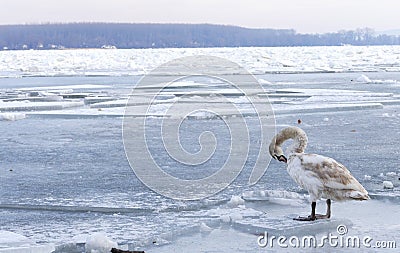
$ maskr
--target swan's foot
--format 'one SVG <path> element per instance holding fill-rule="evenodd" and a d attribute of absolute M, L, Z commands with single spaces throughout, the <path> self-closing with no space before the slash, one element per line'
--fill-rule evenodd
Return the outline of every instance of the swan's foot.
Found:
<path fill-rule="evenodd" d="M 328 214 L 316 214 L 315 217 L 316 215 L 316 219 L 329 219 L 330 217 L 330 215 Z"/>
<path fill-rule="evenodd" d="M 300 221 L 312 221 L 316 220 L 316 216 L 312 216 L 310 215 L 306 217 L 300 216 L 296 218 L 293 218 L 293 220 Z"/>
<path fill-rule="evenodd" d="M 312 202 L 311 207 L 312 210 L 311 215 L 310 215 L 306 217 L 299 216 L 299 217 L 293 219 L 293 220 L 302 221 L 313 221 L 319 219 L 329 219 L 331 215 L 331 200 L 329 199 L 327 199 L 327 213 L 325 214 L 315 214 L 316 204 L 316 202 Z"/>

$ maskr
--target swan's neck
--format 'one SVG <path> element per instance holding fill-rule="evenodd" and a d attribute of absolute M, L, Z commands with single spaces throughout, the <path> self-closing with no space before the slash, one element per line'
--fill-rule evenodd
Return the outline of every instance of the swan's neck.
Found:
<path fill-rule="evenodd" d="M 293 144 L 288 148 L 287 152 L 288 154 L 297 153 L 304 153 L 305 150 L 308 142 L 307 136 L 303 130 L 297 127 L 289 127 L 284 129 L 279 133 L 277 134 L 276 139 L 275 145 L 279 147 L 281 147 L 284 142 L 289 139 L 293 139 Z"/>

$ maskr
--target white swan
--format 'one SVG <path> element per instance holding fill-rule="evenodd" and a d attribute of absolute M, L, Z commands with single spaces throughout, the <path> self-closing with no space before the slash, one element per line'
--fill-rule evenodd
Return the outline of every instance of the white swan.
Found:
<path fill-rule="evenodd" d="M 338 162 L 331 158 L 315 154 L 305 154 L 304 151 L 307 145 L 308 140 L 304 131 L 297 127 L 287 127 L 278 133 L 273 139 L 269 147 L 270 155 L 275 159 L 287 163 L 287 170 L 289 174 L 299 186 L 308 191 L 310 198 L 312 211 L 310 216 L 294 218 L 295 220 L 306 221 L 311 221 L 317 219 L 331 218 L 331 199 L 339 201 L 348 200 L 369 200 L 368 193 L 360 183 L 354 178 L 346 167 Z M 327 211 L 325 215 L 315 214 L 316 201 L 322 197 L 327 198 Z M 288 158 L 286 158 L 282 150 L 282 144 L 289 139 L 293 139 L 293 144 L 288 148 L 287 152 Z"/>

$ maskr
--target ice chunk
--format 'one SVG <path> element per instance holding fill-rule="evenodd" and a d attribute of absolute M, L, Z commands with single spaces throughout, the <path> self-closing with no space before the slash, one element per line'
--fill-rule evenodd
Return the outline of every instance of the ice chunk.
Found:
<path fill-rule="evenodd" d="M 389 118 L 394 116 L 394 114 L 384 113 L 383 112 L 382 117 Z"/>
<path fill-rule="evenodd" d="M 0 120 L 4 120 L 13 121 L 20 120 L 26 118 L 26 115 L 23 113 L 0 113 Z"/>
<path fill-rule="evenodd" d="M 56 246 L 56 248 L 54 252 L 51 253 L 80 253 L 85 252 L 85 244 L 83 243 L 72 243 L 73 242 L 69 243 L 63 244 Z"/>
<path fill-rule="evenodd" d="M 262 191 L 254 192 L 244 192 L 242 196 L 247 201 L 267 201 L 271 203 L 280 205 L 299 206 L 303 205 L 306 200 L 307 200 L 307 196 L 298 194 L 299 193 L 294 192 L 275 190 L 260 190 Z"/>
<path fill-rule="evenodd" d="M 68 101 L 62 102 L 64 101 L 56 102 L 39 102 L 19 101 L 16 101 L 12 102 L 0 102 L 0 110 L 3 111 L 29 111 L 50 110 L 59 110 L 67 108 L 75 107 L 79 107 L 84 105 L 83 101 Z"/>
<path fill-rule="evenodd" d="M 357 81 L 360 82 L 366 83 L 370 83 L 372 82 L 370 78 L 363 74 L 357 78 Z"/>
<path fill-rule="evenodd" d="M 200 225 L 200 231 L 206 233 L 208 233 L 212 231 L 213 229 L 205 224 L 203 221 Z"/>
<path fill-rule="evenodd" d="M 205 111 L 197 111 L 197 112 L 190 114 L 190 118 L 201 119 L 209 119 L 216 118 L 216 114 L 211 112 Z"/>
<path fill-rule="evenodd" d="M 244 205 L 245 201 L 239 196 L 234 196 L 236 195 L 232 196 L 230 200 L 227 204 L 228 204 L 228 206 L 232 207 L 236 207 L 240 205 Z"/>
<path fill-rule="evenodd" d="M 387 175 L 385 176 L 393 177 L 397 176 L 397 173 L 395 172 L 389 172 L 385 174 Z"/>
<path fill-rule="evenodd" d="M 107 237 L 106 234 L 100 232 L 89 236 L 86 241 L 86 253 L 108 253 L 110 252 L 112 248 L 117 248 L 118 244 Z"/>
<path fill-rule="evenodd" d="M 288 107 L 288 104 L 280 104 L 274 105 L 274 111 L 276 115 L 286 114 L 311 113 L 323 112 L 342 111 L 366 110 L 371 109 L 382 109 L 384 104 L 378 103 L 371 103 L 367 102 L 365 103 L 351 103 L 353 104 L 345 103 L 321 103 L 299 104 L 290 104 Z"/>
<path fill-rule="evenodd" d="M 400 185 L 400 173 L 399 175 L 395 172 L 391 171 L 393 172 L 390 172 L 386 173 L 386 177 L 384 177 L 384 180 L 390 181 L 393 185 L 395 187 L 399 187 Z"/>
<path fill-rule="evenodd" d="M 89 96 L 84 98 L 84 103 L 87 104 L 92 104 L 99 103 L 103 102 L 114 101 L 116 98 L 108 96 Z M 125 100 L 125 104 L 121 105 L 124 106 L 125 106 L 126 102 Z"/>
<path fill-rule="evenodd" d="M 364 180 L 368 181 L 372 179 L 373 178 L 369 175 L 364 175 Z"/>
<path fill-rule="evenodd" d="M 350 220 L 344 219 L 331 219 L 319 220 L 312 222 L 298 222 L 291 219 L 287 217 L 276 217 L 272 218 L 268 217 L 262 217 L 262 219 L 252 219 L 248 218 L 238 221 L 232 222 L 232 227 L 242 232 L 261 235 L 266 231 L 273 235 L 280 235 L 284 234 L 285 236 L 296 235 L 314 235 L 322 232 L 329 231 L 335 231 L 339 225 L 345 225 L 346 227 L 350 227 L 354 224 Z"/>
<path fill-rule="evenodd" d="M 9 246 L 24 245 L 28 245 L 33 243 L 31 240 L 26 237 L 22 235 L 11 232 L 5 231 L 0 231 L 0 248 L 6 247 Z"/>
<path fill-rule="evenodd" d="M 233 212 L 232 214 L 228 215 L 223 215 L 220 217 L 221 221 L 225 223 L 229 223 L 241 220 L 243 219 L 243 215 L 239 212 Z"/>
<path fill-rule="evenodd" d="M 72 85 L 54 86 L 34 87 L 20 88 L 17 90 L 22 91 L 43 91 L 54 90 L 58 91 L 63 90 L 67 90 L 67 93 L 72 93 L 71 90 L 78 90 L 97 89 L 102 89 L 109 88 L 111 87 L 107 85 L 87 84 L 81 84 L 77 85 Z"/>
<path fill-rule="evenodd" d="M 393 183 L 390 181 L 383 181 L 383 188 L 386 189 L 393 189 L 394 187 Z"/>
<path fill-rule="evenodd" d="M 385 80 L 375 79 L 370 81 L 375 84 L 396 84 L 399 82 L 396 80 L 390 80 L 392 79 Z"/>
<path fill-rule="evenodd" d="M 271 85 L 272 83 L 270 81 L 263 79 L 258 79 L 258 81 L 260 84 Z"/>
<path fill-rule="evenodd" d="M 255 191 L 248 192 L 244 192 L 242 197 L 246 200 L 269 200 L 272 198 L 296 199 L 307 199 L 307 197 L 303 195 L 293 192 L 282 190 L 260 190 L 260 191 L 253 192 Z"/>
<path fill-rule="evenodd" d="M 75 236 L 72 239 L 73 242 L 77 244 L 84 244 L 86 242 L 88 235 L 86 234 L 79 234 Z"/>
<path fill-rule="evenodd" d="M 239 213 L 234 213 L 229 217 L 231 217 L 231 221 L 233 222 L 238 221 L 243 219 L 243 216 Z"/>
<path fill-rule="evenodd" d="M 227 223 L 228 223 L 232 220 L 231 219 L 229 215 L 222 215 L 220 218 L 222 222 Z"/>
<path fill-rule="evenodd" d="M 48 253 L 52 252 L 56 249 L 53 244 L 41 245 L 37 244 L 33 241 L 22 235 L 16 233 L 5 231 L 0 231 L 0 252 L 5 253 L 17 253 L 21 252 L 38 253 Z"/>
<path fill-rule="evenodd" d="M 238 206 L 240 207 L 230 208 L 219 208 L 210 210 L 205 213 L 204 212 L 204 217 L 206 217 L 219 218 L 222 222 L 226 223 L 230 223 L 231 221 L 238 220 L 245 218 L 256 218 L 260 217 L 263 213 L 263 212 L 256 210 L 252 208 L 247 208 L 243 205 Z"/>

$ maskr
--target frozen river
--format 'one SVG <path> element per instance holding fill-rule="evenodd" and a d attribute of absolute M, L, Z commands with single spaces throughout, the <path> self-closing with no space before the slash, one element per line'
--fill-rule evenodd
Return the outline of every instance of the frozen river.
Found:
<path fill-rule="evenodd" d="M 41 246 L 52 243 L 57 247 L 68 244 L 72 253 L 75 244 L 85 242 L 86 237 L 102 231 L 123 248 L 147 250 L 145 252 L 266 252 L 257 243 L 258 234 L 264 230 L 276 235 L 323 235 L 336 232 L 338 224 L 347 225 L 349 235 L 374 238 L 372 242 L 398 240 L 400 233 L 400 190 L 399 144 L 400 140 L 400 47 L 336 47 L 326 50 L 322 48 L 232 49 L 192 49 L 142 50 L 142 58 L 137 58 L 141 50 L 124 50 L 0 52 L 1 69 L 0 88 L 0 142 L 0 230 L 24 235 Z M 254 185 L 248 185 L 249 176 L 254 165 L 260 144 L 256 115 L 249 113 L 245 116 L 249 129 L 249 154 L 241 173 L 230 185 L 220 192 L 203 200 L 186 201 L 167 198 L 148 188 L 137 178 L 128 161 L 124 149 L 122 133 L 123 117 L 128 96 L 141 77 L 161 61 L 200 53 L 209 53 L 235 61 L 254 74 L 266 92 L 258 96 L 268 96 L 274 111 L 277 131 L 288 125 L 298 125 L 307 133 L 309 140 L 307 151 L 332 157 L 344 164 L 370 193 L 371 201 L 334 203 L 332 221 L 301 225 L 290 219 L 308 213 L 310 208 L 306 193 L 297 186 L 288 175 L 283 165 L 272 160 L 262 178 Z M 186 119 L 180 127 L 181 145 L 194 152 L 199 151 L 198 137 L 205 131 L 212 131 L 217 138 L 215 153 L 208 162 L 197 166 L 182 165 L 170 158 L 160 140 L 159 115 L 183 93 L 201 90 L 203 95 L 189 97 L 187 103 L 197 103 L 204 100 L 213 106 L 219 106 L 214 93 L 222 92 L 234 103 L 243 105 L 243 95 L 228 92 L 225 84 L 202 80 L 182 82 L 157 100 L 150 119 L 147 135 L 151 143 L 152 152 L 168 173 L 182 179 L 194 179 L 206 177 L 217 171 L 226 161 L 230 144 L 229 132 L 220 117 L 200 113 Z M 390 181 L 394 188 L 384 189 L 383 181 Z M 316 207 L 323 213 L 325 206 L 322 200 Z M 154 86 L 143 91 L 144 96 L 154 91 Z M 225 117 L 241 118 L 228 111 Z M 104 64 L 105 57 L 110 57 L 109 66 Z M 326 250 L 337 251 L 334 247 L 327 246 Z M 139 121 L 142 115 L 134 115 Z"/>

